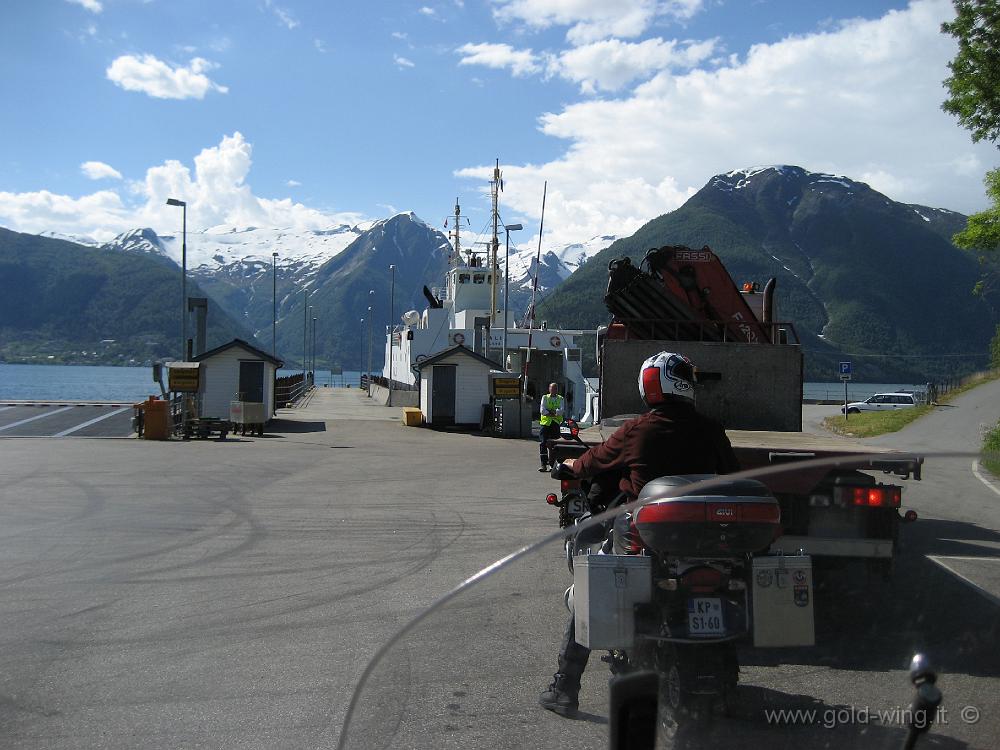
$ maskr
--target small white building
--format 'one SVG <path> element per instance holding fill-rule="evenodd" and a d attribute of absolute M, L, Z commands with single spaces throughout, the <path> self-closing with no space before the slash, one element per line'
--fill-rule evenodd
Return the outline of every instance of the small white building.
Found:
<path fill-rule="evenodd" d="M 503 369 L 499 364 L 461 345 L 457 345 L 439 352 L 418 362 L 413 368 L 420 373 L 420 407 L 425 423 L 429 425 L 480 425 L 484 407 L 490 400 L 489 371 Z"/>
<path fill-rule="evenodd" d="M 275 386 L 276 372 L 284 363 L 240 339 L 235 340 L 194 357 L 194 361 L 201 362 L 199 394 L 201 398 L 201 416 L 226 420 L 230 419 L 230 402 L 236 400 L 263 403 L 269 419 L 275 414 Z"/>

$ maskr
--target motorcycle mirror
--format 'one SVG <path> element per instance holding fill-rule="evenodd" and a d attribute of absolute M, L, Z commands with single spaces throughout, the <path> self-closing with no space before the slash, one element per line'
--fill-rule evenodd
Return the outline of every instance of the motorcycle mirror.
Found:
<path fill-rule="evenodd" d="M 932 668 L 930 661 L 926 655 L 918 653 L 912 657 L 909 669 L 909 674 L 911 683 L 917 686 L 925 682 L 934 683 L 936 680 L 936 675 Z"/>

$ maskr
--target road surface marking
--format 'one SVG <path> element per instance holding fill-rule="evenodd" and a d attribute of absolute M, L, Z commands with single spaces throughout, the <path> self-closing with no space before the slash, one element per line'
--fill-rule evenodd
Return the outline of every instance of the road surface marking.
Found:
<path fill-rule="evenodd" d="M 61 437 L 69 435 L 77 431 L 128 410 L 130 407 L 125 407 L 110 412 L 63 431 L 55 434 L 53 437 Z"/>
<path fill-rule="evenodd" d="M 74 406 L 68 406 L 28 418 L 0 427 L 0 431 L 6 430 L 50 416 L 72 409 L 77 408 Z"/>
<path fill-rule="evenodd" d="M 979 480 L 991 490 L 998 495 L 1000 495 L 1000 490 L 984 477 L 980 471 L 978 458 L 972 461 L 972 472 Z"/>
<path fill-rule="evenodd" d="M 0 407 L 0 411 L 4 411 L 15 408 L 14 406 L 3 406 L 5 407 Z"/>
<path fill-rule="evenodd" d="M 995 604 L 1000 606 L 1000 596 L 987 590 L 977 583 L 944 562 L 944 560 L 974 560 L 983 561 L 987 560 L 998 561 L 1000 558 L 980 557 L 976 558 L 970 557 L 950 557 L 929 555 L 928 558 L 968 585 Z"/>

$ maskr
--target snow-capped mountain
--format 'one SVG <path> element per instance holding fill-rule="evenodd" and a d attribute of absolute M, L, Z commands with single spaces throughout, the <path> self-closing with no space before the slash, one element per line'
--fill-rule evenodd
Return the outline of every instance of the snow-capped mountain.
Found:
<path fill-rule="evenodd" d="M 602 235 L 583 242 L 571 244 L 555 250 L 549 250 L 543 253 L 539 273 L 539 293 L 547 292 L 578 269 L 582 264 L 615 241 L 617 237 L 613 235 Z M 512 250 L 510 262 L 510 280 L 512 291 L 516 288 L 530 291 L 534 273 L 537 248 L 523 246 L 516 251 Z M 505 265 L 502 257 L 500 261 L 501 268 Z"/>
<path fill-rule="evenodd" d="M 81 245 L 89 247 L 99 247 L 102 243 L 86 235 L 74 235 L 62 233 L 54 231 L 47 231 L 39 234 L 38 236 L 54 239 L 72 242 Z"/>
<path fill-rule="evenodd" d="M 400 303 L 408 299 L 401 289 L 409 282 L 415 283 L 413 304 L 419 305 L 423 299 L 420 289 L 424 283 L 433 288 L 444 283 L 444 268 L 437 269 L 433 260 L 448 240 L 409 211 L 385 219 L 356 225 L 338 225 L 320 229 L 295 230 L 286 228 L 220 226 L 188 232 L 186 260 L 189 279 L 233 316 L 256 333 L 269 339 L 273 304 L 278 314 L 279 330 L 285 317 L 295 318 L 292 327 L 300 323 L 302 293 L 308 289 L 313 296 L 327 284 L 331 262 L 353 246 L 351 264 L 368 263 L 371 248 L 377 248 L 384 269 L 394 262 L 399 270 L 413 253 L 425 258 L 428 267 L 405 282 L 398 277 Z M 613 236 L 599 236 L 586 241 L 543 251 L 538 274 L 537 297 L 539 301 L 595 254 L 617 239 Z M 159 235 L 150 227 L 127 231 L 103 244 L 91 240 L 90 244 L 105 251 L 158 258 L 177 267 L 181 264 L 181 236 Z M 520 319 L 530 304 L 537 246 L 511 248 L 510 308 Z M 364 295 L 348 305 L 351 315 L 362 317 L 371 301 Z M 83 242 L 85 238 L 63 237 L 51 232 L 44 236 Z M 372 285 L 378 286 L 374 280 L 384 274 L 372 267 Z M 330 345 L 339 352 L 344 347 Z M 502 274 L 504 259 L 499 257 Z"/>

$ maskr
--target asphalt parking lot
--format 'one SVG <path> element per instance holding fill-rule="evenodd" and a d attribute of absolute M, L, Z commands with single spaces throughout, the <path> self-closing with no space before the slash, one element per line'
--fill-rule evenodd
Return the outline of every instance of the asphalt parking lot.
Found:
<path fill-rule="evenodd" d="M 70 403 L 18 404 L 9 402 L 0 404 L 0 437 L 127 437 L 133 434 L 131 426 L 132 408 L 130 404 L 78 404 Z"/>
<path fill-rule="evenodd" d="M 470 574 L 556 528 L 556 512 L 541 499 L 556 483 L 536 470 L 535 443 L 400 427 L 397 411 L 372 406 L 358 394 L 331 393 L 260 438 L 232 436 L 224 441 L 10 439 L 0 445 L 0 744 L 8 748 L 336 747 L 353 688 L 375 651 L 407 621 Z M 992 588 L 975 566 L 996 565 L 1000 550 L 995 495 L 974 478 L 965 460 L 927 468 L 925 482 L 907 483 L 906 504 L 919 510 L 922 520 L 906 529 L 906 552 L 893 585 L 860 586 L 817 597 L 818 647 L 744 655 L 739 704 L 733 716 L 711 726 L 715 736 L 680 739 L 673 747 L 766 748 L 839 747 L 900 748 L 906 731 L 898 723 L 854 721 L 862 708 L 906 707 L 913 694 L 904 667 L 915 649 L 927 649 L 936 659 L 951 721 L 933 730 L 928 748 L 995 748 L 1000 725 L 1000 666 L 996 604 L 940 564 L 941 559 L 983 587 Z M 550 544 L 432 615 L 376 667 L 345 748 L 607 747 L 607 669 L 596 656 L 585 674 L 580 717 L 570 722 L 537 707 L 537 696 L 556 670 L 555 655 L 567 614 L 561 596 L 570 579 L 558 544 Z M 814 723 L 773 725 L 765 717 L 768 708 L 818 710 Z M 978 724 L 960 720 L 959 709 L 970 705 L 982 711 Z M 21 426 L 73 414 L 68 410 Z"/>

